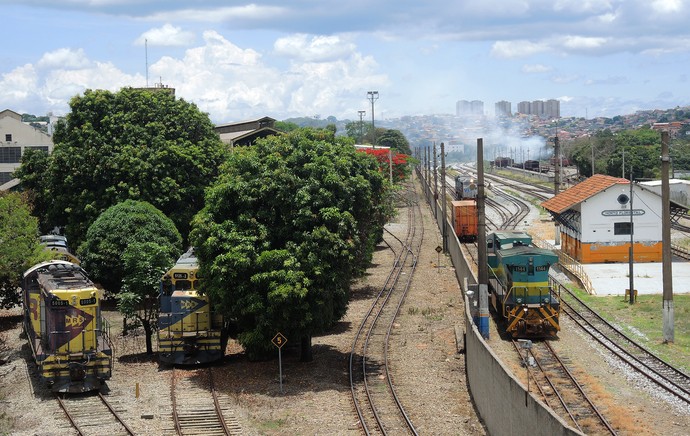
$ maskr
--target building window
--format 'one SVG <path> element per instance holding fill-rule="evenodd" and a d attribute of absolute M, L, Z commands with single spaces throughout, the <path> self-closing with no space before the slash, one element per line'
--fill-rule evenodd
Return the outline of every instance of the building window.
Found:
<path fill-rule="evenodd" d="M 614 223 L 614 235 L 629 235 L 633 233 L 633 223 L 627 222 L 621 222 L 619 223 Z"/>
<path fill-rule="evenodd" d="M 21 163 L 21 147 L 0 147 L 0 163 Z"/>
<path fill-rule="evenodd" d="M 12 134 L 5 134 L 5 141 L 7 142 L 11 142 L 12 140 Z"/>

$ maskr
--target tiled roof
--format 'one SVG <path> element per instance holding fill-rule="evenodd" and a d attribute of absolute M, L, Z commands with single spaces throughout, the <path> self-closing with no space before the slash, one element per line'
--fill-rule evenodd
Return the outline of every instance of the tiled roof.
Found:
<path fill-rule="evenodd" d="M 614 177 L 600 174 L 596 174 L 591 177 L 547 200 L 541 203 L 542 207 L 554 213 L 562 213 L 576 205 L 614 185 L 619 184 L 629 184 L 628 179 Z"/>

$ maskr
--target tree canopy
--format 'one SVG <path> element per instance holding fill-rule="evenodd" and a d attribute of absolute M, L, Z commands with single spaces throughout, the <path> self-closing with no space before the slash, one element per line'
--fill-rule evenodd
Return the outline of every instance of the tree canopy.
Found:
<path fill-rule="evenodd" d="M 170 245 L 164 245 L 154 242 L 134 242 L 126 247 L 122 256 L 122 262 L 124 269 L 122 291 L 117 295 L 119 311 L 127 317 L 137 319 L 141 324 L 145 333 L 147 354 L 153 354 L 152 338 L 160 310 L 160 303 L 158 297 L 161 277 L 174 263 L 177 251 L 177 247 Z"/>
<path fill-rule="evenodd" d="M 300 129 L 287 135 L 264 138 L 251 147 L 237 150 L 222 169 L 222 175 L 206 194 L 206 207 L 194 218 L 191 239 L 199 259 L 202 290 L 206 292 L 228 318 L 236 320 L 239 333 L 238 339 L 252 357 L 259 357 L 272 349 L 271 338 L 279 331 L 290 339 L 302 340 L 304 360 L 309 360 L 311 335 L 324 331 L 344 315 L 349 298 L 350 280 L 366 270 L 386 219 L 384 199 L 387 193 L 387 185 L 374 159 L 355 150 L 346 138 L 336 138 L 326 130 Z"/>
<path fill-rule="evenodd" d="M 171 263 L 182 253 L 182 239 L 173 222 L 160 211 L 150 204 L 143 201 L 127 200 L 109 208 L 100 215 L 88 229 L 85 240 L 80 248 L 79 253 L 83 266 L 91 278 L 101 284 L 108 291 L 116 295 L 120 290 L 123 280 L 133 273 L 123 262 L 123 257 L 134 244 L 150 243 L 162 248 L 168 256 Z M 162 273 L 156 278 L 161 279 Z"/>
<path fill-rule="evenodd" d="M 19 289 L 23 272 L 33 265 L 50 257 L 44 253 L 38 238 L 38 224 L 37 219 L 30 215 L 30 208 L 18 193 L 0 193 L 0 307 L 9 308 L 19 303 L 20 299 Z"/>
<path fill-rule="evenodd" d="M 70 103 L 71 112 L 57 125 L 53 139 L 55 146 L 46 168 L 45 162 L 25 161 L 18 173 L 24 186 L 32 190 L 36 198 L 36 204 L 46 208 L 45 227 L 64 226 L 67 236 L 77 246 L 82 242 L 88 228 L 105 209 L 126 199 L 142 200 L 149 202 L 174 219 L 176 226 L 186 236 L 191 217 L 203 207 L 203 189 L 216 177 L 219 165 L 226 158 L 226 149 L 220 140 L 207 114 L 200 112 L 196 105 L 174 97 L 170 92 L 126 88 L 116 93 L 102 90 L 88 90 L 81 96 L 74 97 Z M 37 178 L 36 170 L 42 171 Z"/>

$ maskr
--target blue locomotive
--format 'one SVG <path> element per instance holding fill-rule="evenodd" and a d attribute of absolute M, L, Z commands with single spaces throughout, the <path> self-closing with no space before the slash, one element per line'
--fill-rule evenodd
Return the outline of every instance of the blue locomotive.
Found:
<path fill-rule="evenodd" d="M 476 199 L 478 190 L 476 181 L 471 177 L 467 175 L 459 175 L 455 177 L 455 188 L 456 200 L 465 200 Z"/>
<path fill-rule="evenodd" d="M 164 363 L 183 365 L 201 364 L 216 361 L 223 358 L 228 339 L 227 327 L 222 316 L 213 312 L 208 296 L 199 292 L 200 278 L 198 274 L 198 261 L 191 248 L 179 258 L 174 266 L 164 274 L 161 283 L 158 341 L 159 351 L 159 360 Z"/>
<path fill-rule="evenodd" d="M 489 269 L 489 286 L 491 294 L 491 302 L 496 312 L 506 320 L 506 332 L 515 338 L 542 337 L 554 336 L 559 330 L 560 297 L 549 284 L 549 268 L 558 262 L 558 257 L 553 251 L 532 246 L 532 239 L 530 235 L 521 231 L 502 230 L 489 234 L 487 238 L 487 250 Z"/>

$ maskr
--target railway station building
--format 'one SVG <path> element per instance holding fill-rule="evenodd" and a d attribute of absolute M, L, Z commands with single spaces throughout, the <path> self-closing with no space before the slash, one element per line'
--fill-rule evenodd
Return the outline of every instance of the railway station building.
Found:
<path fill-rule="evenodd" d="M 629 251 L 632 233 L 634 262 L 660 262 L 662 258 L 661 196 L 649 188 L 636 183 L 632 184 L 626 179 L 597 174 L 588 179 L 541 203 L 560 226 L 561 251 L 583 264 L 592 263 L 612 263 L 629 261 Z M 682 205 L 672 202 L 672 214 L 682 209 Z"/>

